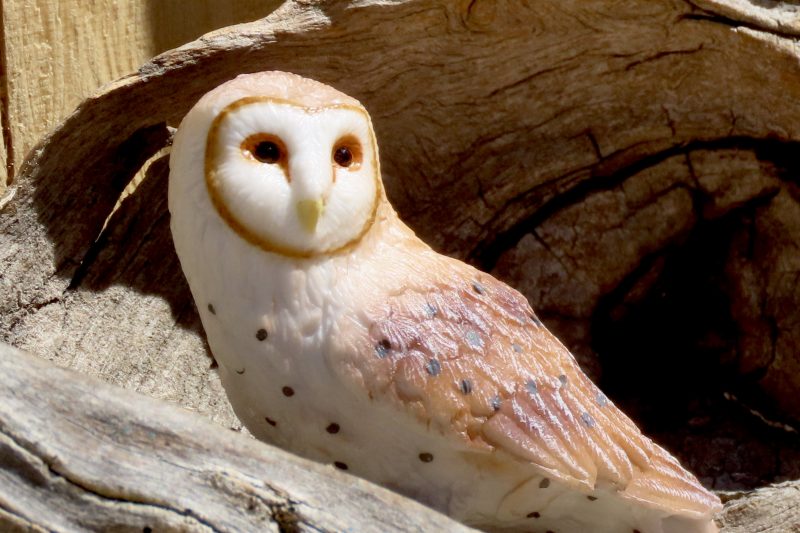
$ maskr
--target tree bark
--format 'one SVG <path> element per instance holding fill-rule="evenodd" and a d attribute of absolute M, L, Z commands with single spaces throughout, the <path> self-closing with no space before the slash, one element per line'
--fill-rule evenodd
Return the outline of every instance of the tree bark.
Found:
<path fill-rule="evenodd" d="M 0 338 L 58 364 L 194 410 L 227 427 L 240 429 L 213 369 L 197 314 L 171 245 L 166 204 L 166 160 L 153 157 L 169 142 L 170 130 L 202 93 L 239 73 L 279 68 L 316 78 L 362 100 L 374 119 L 388 194 L 403 218 L 434 248 L 469 261 L 517 286 L 614 399 L 713 488 L 742 490 L 800 476 L 800 442 L 792 426 L 800 416 L 800 213 L 797 154 L 800 149 L 800 23 L 794 3 L 753 0 L 639 0 L 623 3 L 606 0 L 325 2 L 291 0 L 264 20 L 221 30 L 159 56 L 86 101 L 29 154 L 8 194 L 0 203 Z M 126 186 L 141 167 L 148 168 L 144 182 L 117 205 Z"/>

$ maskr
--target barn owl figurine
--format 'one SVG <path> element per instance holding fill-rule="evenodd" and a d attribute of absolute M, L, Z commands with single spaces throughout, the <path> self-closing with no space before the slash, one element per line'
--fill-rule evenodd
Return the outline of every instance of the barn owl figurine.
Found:
<path fill-rule="evenodd" d="M 488 530 L 566 533 L 685 533 L 718 531 L 711 517 L 721 509 L 719 499 L 704 489 L 672 456 L 649 440 L 581 371 L 571 354 L 539 321 L 522 295 L 485 273 L 432 250 L 401 222 L 384 194 L 375 136 L 368 113 L 358 101 L 323 84 L 288 73 L 268 72 L 240 76 L 207 93 L 184 118 L 175 137 L 170 160 L 169 205 L 175 246 L 202 320 L 223 383 L 237 415 L 256 437 L 291 451 L 356 474 L 417 499 L 467 524 Z"/>

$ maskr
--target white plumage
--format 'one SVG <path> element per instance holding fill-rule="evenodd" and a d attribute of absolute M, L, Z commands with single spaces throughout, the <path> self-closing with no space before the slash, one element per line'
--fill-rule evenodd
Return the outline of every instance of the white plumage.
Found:
<path fill-rule="evenodd" d="M 368 114 L 357 101 L 327 86 L 291 74 L 272 72 L 241 76 L 204 96 L 183 120 L 172 149 L 169 197 L 174 241 L 226 389 L 237 414 L 255 436 L 299 454 L 331 464 L 410 495 L 469 524 L 488 529 L 553 532 L 689 533 L 717 531 L 711 517 L 721 506 L 673 457 L 646 438 L 583 374 L 568 351 L 541 325 L 522 296 L 488 275 L 431 250 L 400 221 L 386 199 L 381 182 L 377 147 Z"/>

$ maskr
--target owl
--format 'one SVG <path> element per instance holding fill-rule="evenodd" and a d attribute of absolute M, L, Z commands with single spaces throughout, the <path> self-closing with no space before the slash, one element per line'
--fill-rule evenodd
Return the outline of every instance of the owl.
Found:
<path fill-rule="evenodd" d="M 400 220 L 387 199 L 382 183 L 376 139 L 367 110 L 356 100 L 318 82 L 280 71 L 242 75 L 205 94 L 184 118 L 176 134 L 170 158 L 169 205 L 175 247 L 195 301 L 224 386 L 237 415 L 256 438 L 373 481 L 414 498 L 469 525 L 493 531 L 663 533 L 715 532 L 712 516 L 722 508 L 717 497 L 705 490 L 671 455 L 649 440 L 582 372 L 570 352 L 542 325 L 522 295 L 484 272 L 431 250 Z"/>

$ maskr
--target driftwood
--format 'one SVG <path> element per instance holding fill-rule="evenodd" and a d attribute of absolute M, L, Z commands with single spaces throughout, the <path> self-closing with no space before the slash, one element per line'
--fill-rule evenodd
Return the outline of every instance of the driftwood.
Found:
<path fill-rule="evenodd" d="M 227 28 L 160 56 L 91 97 L 30 154 L 0 207 L 0 339 L 61 365 L 200 412 L 226 427 L 239 429 L 204 346 L 202 330 L 170 241 L 166 203 L 166 162 L 152 157 L 169 142 L 170 130 L 203 92 L 241 72 L 281 68 L 319 79 L 361 99 L 374 117 L 388 195 L 404 219 L 436 249 L 466 259 L 518 286 L 558 334 L 615 399 L 713 488 L 744 490 L 800 476 L 800 440 L 786 423 L 800 418 L 800 283 L 800 213 L 797 154 L 800 149 L 800 20 L 796 4 L 758 0 L 641 0 L 433 1 L 296 1 L 289 1 L 263 21 Z M 142 166 L 148 169 L 143 183 L 114 210 L 127 184 Z M 725 392 L 777 419 L 772 428 Z"/>
<path fill-rule="evenodd" d="M 417 503 L 328 466 L 313 463 L 215 425 L 174 406 L 61 369 L 4 345 L 0 347 L 0 530 L 7 531 L 11 525 L 51 531 L 268 531 L 373 531 L 465 531 L 472 531 Z"/>

